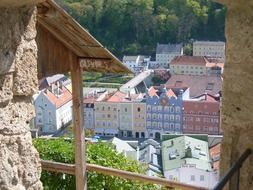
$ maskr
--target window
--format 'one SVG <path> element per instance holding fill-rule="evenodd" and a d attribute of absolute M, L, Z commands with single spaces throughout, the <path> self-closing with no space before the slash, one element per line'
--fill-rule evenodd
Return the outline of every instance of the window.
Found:
<path fill-rule="evenodd" d="M 175 128 L 176 130 L 180 130 L 180 124 L 175 124 Z"/>
<path fill-rule="evenodd" d="M 112 110 L 116 111 L 118 109 L 115 108 Z"/>
<path fill-rule="evenodd" d="M 140 106 L 139 108 L 138 106 L 137 111 L 140 112 L 141 110 Z"/>
<path fill-rule="evenodd" d="M 110 111 L 110 107 L 108 107 L 108 111 Z"/>
<path fill-rule="evenodd" d="M 151 106 L 149 104 L 147 107 L 148 112 L 149 111 L 151 111 Z"/>
<path fill-rule="evenodd" d="M 200 175 L 200 181 L 204 181 L 204 175 Z"/>
<path fill-rule="evenodd" d="M 193 175 L 191 175 L 191 180 L 190 178 L 191 181 L 195 181 L 195 176 Z"/>
<path fill-rule="evenodd" d="M 208 83 L 206 89 L 207 90 L 213 90 L 214 84 L 215 83 Z"/>
<path fill-rule="evenodd" d="M 178 106 L 176 106 L 176 113 L 180 113 L 180 107 Z"/>
<path fill-rule="evenodd" d="M 176 115 L 176 121 L 180 122 L 178 121 L 180 121 L 180 116 L 178 115 Z"/>
<path fill-rule="evenodd" d="M 126 111 L 124 112 L 127 112 L 127 108 L 123 109 Z"/>
<path fill-rule="evenodd" d="M 170 129 L 173 130 L 174 130 L 174 124 L 172 122 L 170 125 Z"/>
<path fill-rule="evenodd" d="M 106 116 L 109 118 L 112 116 L 109 114 Z"/>
<path fill-rule="evenodd" d="M 196 122 L 200 122 L 200 118 L 198 116 L 196 119 Z"/>

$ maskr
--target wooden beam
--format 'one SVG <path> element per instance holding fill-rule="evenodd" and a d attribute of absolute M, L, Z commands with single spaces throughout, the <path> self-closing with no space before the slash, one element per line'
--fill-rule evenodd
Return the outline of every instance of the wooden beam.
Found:
<path fill-rule="evenodd" d="M 72 85 L 73 107 L 73 121 L 75 140 L 75 166 L 76 186 L 76 190 L 85 190 L 87 189 L 86 168 L 85 147 L 85 138 L 84 127 L 83 106 L 83 96 L 82 75 L 82 71 L 79 65 L 78 59 L 76 59 L 76 62 L 71 64 L 71 75 Z"/>
<path fill-rule="evenodd" d="M 120 177 L 126 179 L 138 181 L 146 183 L 154 184 L 158 184 L 166 187 L 174 189 L 174 188 L 178 189 L 191 190 L 207 190 L 204 188 L 198 187 L 186 184 L 175 182 L 170 181 L 165 178 L 161 178 L 139 174 L 127 171 L 111 168 L 101 166 L 92 164 L 87 164 L 87 170 L 94 172 L 101 173 L 105 175 L 108 175 Z"/>
<path fill-rule="evenodd" d="M 79 61 L 80 66 L 83 70 L 88 71 L 92 71 L 101 72 L 103 73 L 111 69 L 109 68 L 112 67 L 112 61 L 111 59 L 95 58 L 80 58 Z"/>
<path fill-rule="evenodd" d="M 74 164 L 70 164 L 55 162 L 45 160 L 41 160 L 41 163 L 43 170 L 54 172 L 63 173 L 74 175 L 75 175 L 75 166 Z"/>
<path fill-rule="evenodd" d="M 187 184 L 171 181 L 168 180 L 164 178 L 149 176 L 121 170 L 110 168 L 92 164 L 88 164 L 86 165 L 86 169 L 91 172 L 96 172 L 101 174 L 114 176 L 135 181 L 144 182 L 142 183 L 156 184 L 164 186 L 169 188 L 173 188 L 188 190 L 208 190 L 205 188 L 199 187 Z M 47 161 L 41 160 L 42 165 L 42 169 L 45 170 L 49 171 L 66 173 L 75 175 L 74 165 L 72 164 L 65 164 L 57 162 Z"/>

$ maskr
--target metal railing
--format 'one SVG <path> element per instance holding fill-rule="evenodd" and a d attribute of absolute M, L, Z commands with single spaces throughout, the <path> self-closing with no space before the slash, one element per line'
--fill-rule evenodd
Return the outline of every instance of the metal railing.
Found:
<path fill-rule="evenodd" d="M 251 149 L 246 149 L 245 151 L 240 157 L 230 168 L 224 175 L 219 182 L 214 188 L 213 190 L 222 190 L 223 188 L 227 183 L 234 175 L 236 172 L 236 189 L 239 190 L 240 180 L 240 169 L 245 160 L 251 155 L 252 151 Z"/>
<path fill-rule="evenodd" d="M 174 182 L 175 181 L 170 181 L 164 178 L 154 177 L 141 174 L 133 173 L 134 172 L 125 171 L 117 169 L 105 167 L 97 165 L 91 164 L 86 163 L 86 169 L 87 171 L 100 173 L 105 175 L 109 175 L 119 177 L 126 179 L 143 182 L 144 183 L 156 184 L 161 185 L 170 189 L 194 190 L 208 190 L 205 188 L 199 187 L 182 183 Z M 44 170 L 53 172 L 64 173 L 68 174 L 75 175 L 75 165 L 73 164 L 68 164 L 50 161 L 41 160 L 42 168 Z"/>

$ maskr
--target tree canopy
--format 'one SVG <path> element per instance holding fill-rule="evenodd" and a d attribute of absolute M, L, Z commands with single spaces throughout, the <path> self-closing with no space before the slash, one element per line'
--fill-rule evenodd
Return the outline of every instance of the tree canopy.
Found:
<path fill-rule="evenodd" d="M 155 52 L 156 43 L 175 43 L 179 42 L 186 43 L 191 39 L 202 40 L 224 40 L 224 27 L 225 7 L 209 0 L 57 0 L 75 19 L 109 49 L 118 56 L 125 54 L 151 54 Z"/>
<path fill-rule="evenodd" d="M 93 144 L 89 143 L 86 144 L 86 162 L 103 166 L 139 173 L 145 173 L 146 169 L 146 166 L 140 165 L 137 161 L 129 160 L 122 154 L 117 153 L 114 148 L 112 144 L 108 144 L 101 142 Z M 52 140 L 44 139 L 36 139 L 32 142 L 40 154 L 40 158 L 45 160 L 49 160 L 66 163 L 74 163 L 74 146 L 72 140 L 65 140 L 61 138 Z M 135 182 L 130 180 L 122 179 L 117 177 L 109 176 L 93 172 L 88 172 L 88 189 L 93 190 L 152 190 L 161 189 L 161 187 L 150 184 L 146 184 Z M 45 190 L 75 190 L 75 180 L 74 176 L 57 173 L 47 172 L 43 171 L 41 179 Z"/>

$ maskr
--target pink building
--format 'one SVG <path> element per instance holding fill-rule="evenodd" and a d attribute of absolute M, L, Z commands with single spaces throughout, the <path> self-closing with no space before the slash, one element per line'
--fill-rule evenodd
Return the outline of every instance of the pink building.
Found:
<path fill-rule="evenodd" d="M 183 102 L 183 133 L 205 134 L 208 134 L 217 135 L 221 133 L 220 126 L 220 102 L 215 101 L 210 95 L 206 95 L 206 97 L 204 100 L 186 101 Z"/>

